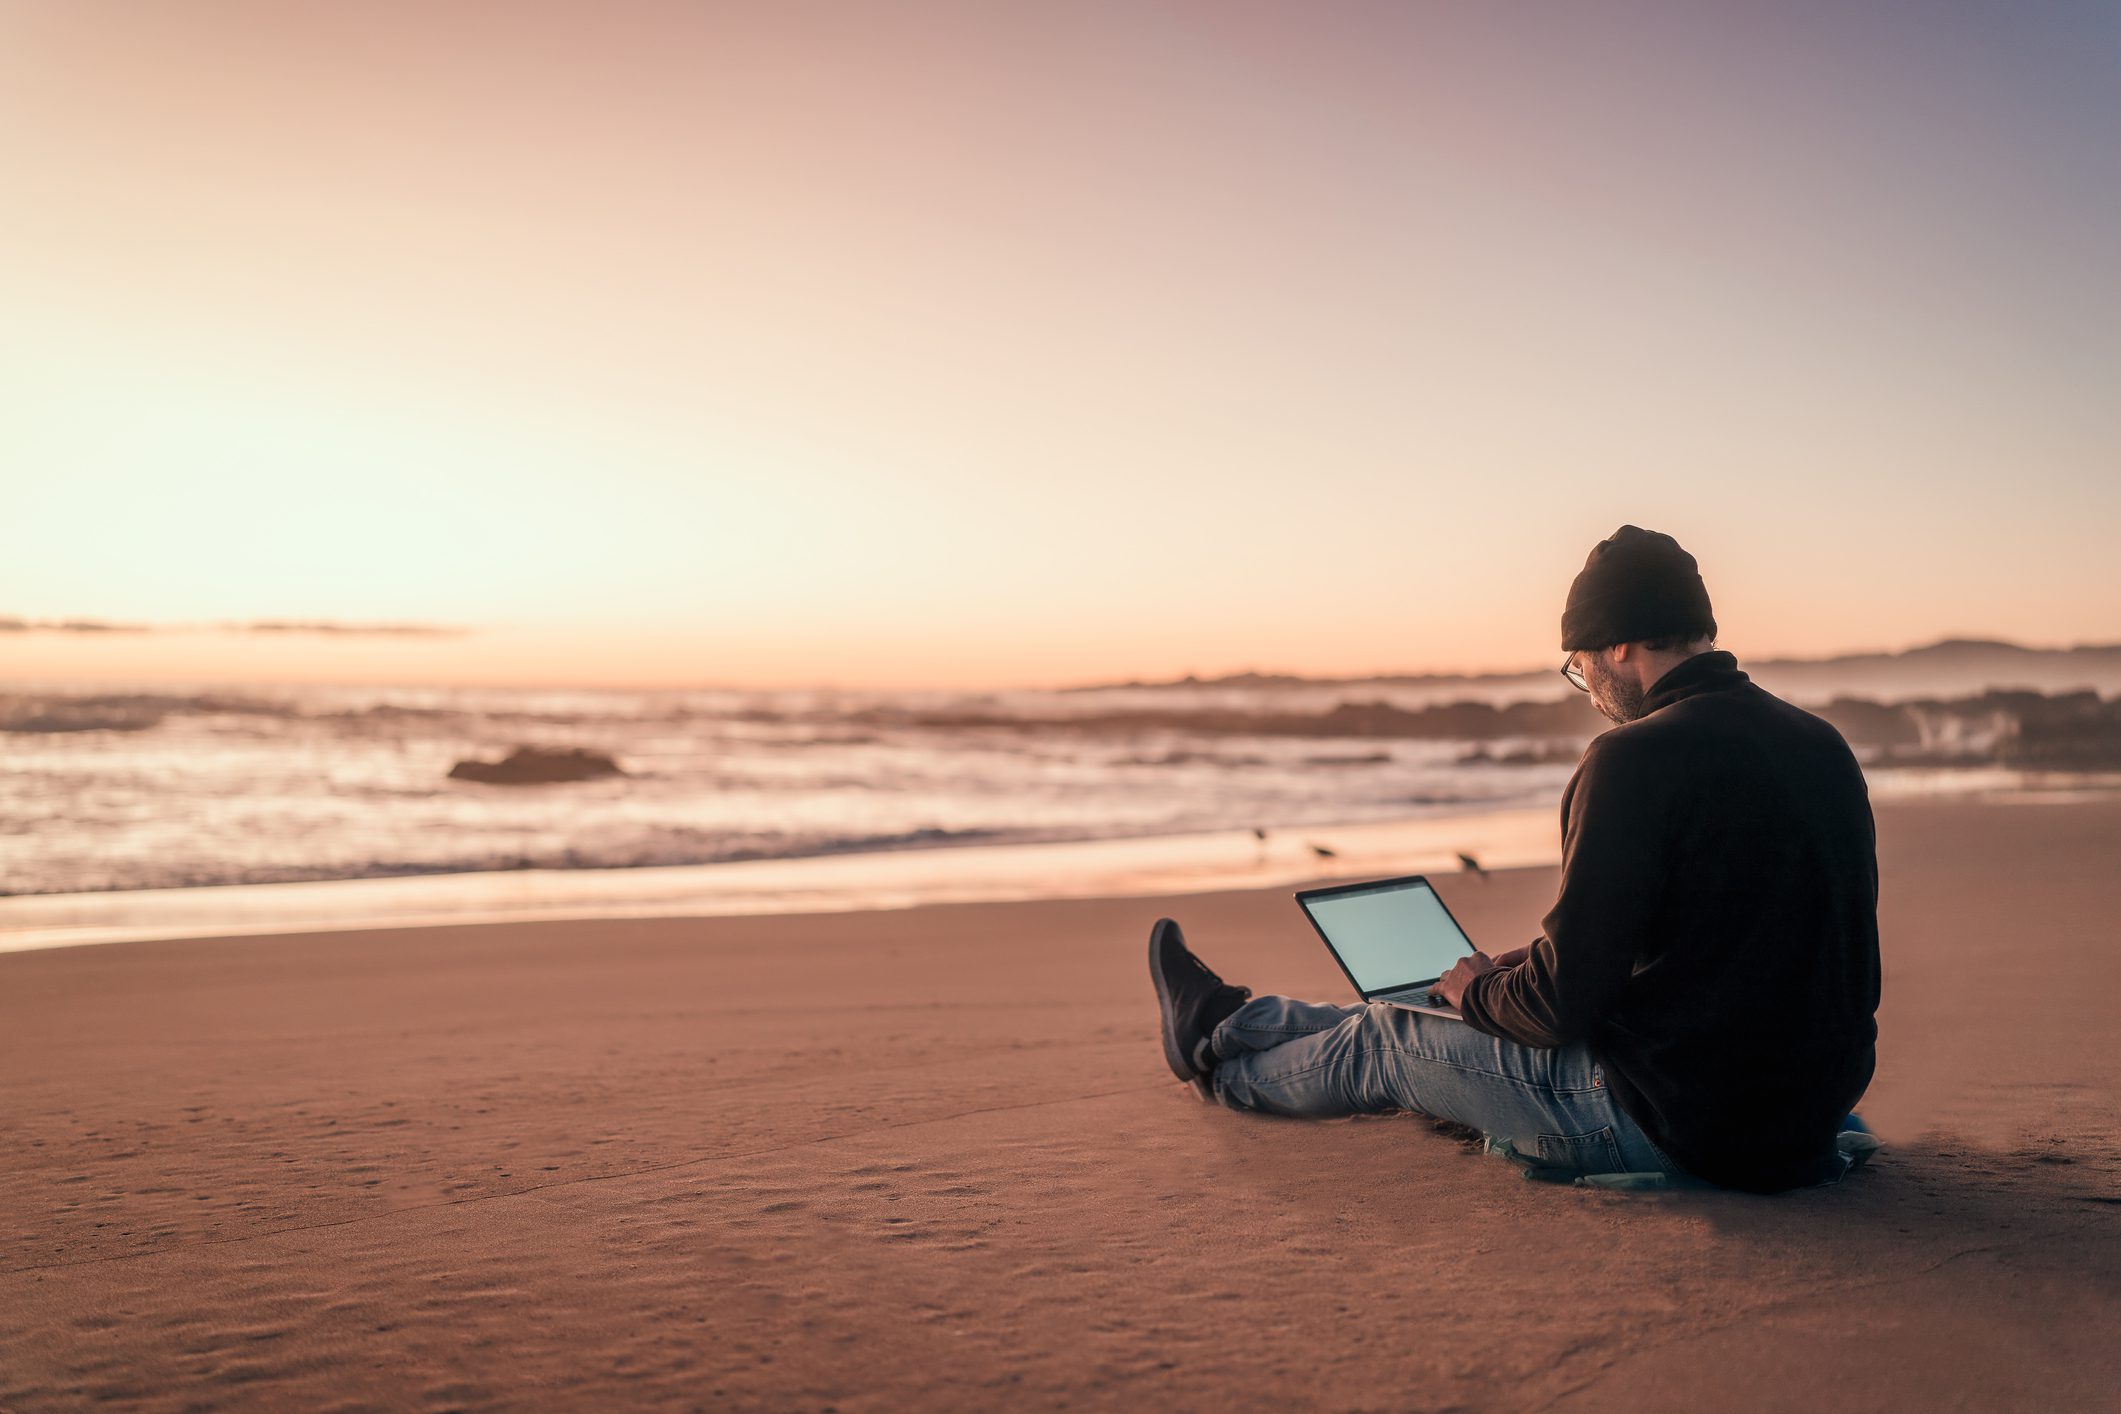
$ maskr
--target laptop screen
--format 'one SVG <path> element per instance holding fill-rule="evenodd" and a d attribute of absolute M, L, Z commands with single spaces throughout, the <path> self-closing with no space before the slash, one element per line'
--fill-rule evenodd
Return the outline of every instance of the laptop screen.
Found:
<path fill-rule="evenodd" d="M 1427 883 L 1393 881 L 1300 900 L 1364 994 L 1439 978 L 1455 961 L 1472 950 L 1470 942 Z"/>

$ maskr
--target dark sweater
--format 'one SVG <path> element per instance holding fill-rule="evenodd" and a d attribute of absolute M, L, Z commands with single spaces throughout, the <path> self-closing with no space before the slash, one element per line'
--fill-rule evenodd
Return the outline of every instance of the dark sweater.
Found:
<path fill-rule="evenodd" d="M 1875 832 L 1863 772 L 1834 727 L 1758 688 L 1727 651 L 1692 656 L 1653 684 L 1641 717 L 1594 739 L 1562 797 L 1563 858 L 1559 897 L 1524 963 L 1476 977 L 1461 1002 L 1466 1021 L 1480 1031 L 1544 1049 L 1584 1041 L 1601 1063 L 1615 1099 L 1681 1167 L 1712 1182 L 1764 1193 L 1830 1177 L 1835 1133 L 1873 1076 L 1879 982 Z"/>

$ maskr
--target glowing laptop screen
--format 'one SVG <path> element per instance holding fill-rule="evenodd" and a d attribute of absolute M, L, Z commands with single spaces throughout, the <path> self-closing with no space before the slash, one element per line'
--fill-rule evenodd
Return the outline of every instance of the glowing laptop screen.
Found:
<path fill-rule="evenodd" d="M 1471 951 L 1470 942 L 1426 883 L 1393 882 L 1300 901 L 1364 994 L 1437 979 L 1459 958 Z"/>

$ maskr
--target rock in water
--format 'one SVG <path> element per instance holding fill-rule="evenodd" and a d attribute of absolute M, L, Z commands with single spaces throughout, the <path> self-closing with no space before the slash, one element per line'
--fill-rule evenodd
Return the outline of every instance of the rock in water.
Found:
<path fill-rule="evenodd" d="M 610 756 L 580 748 L 553 748 L 522 745 L 498 763 L 473 760 L 458 761 L 450 770 L 449 777 L 490 784 L 513 785 L 536 784 L 577 781 L 627 774 Z"/>

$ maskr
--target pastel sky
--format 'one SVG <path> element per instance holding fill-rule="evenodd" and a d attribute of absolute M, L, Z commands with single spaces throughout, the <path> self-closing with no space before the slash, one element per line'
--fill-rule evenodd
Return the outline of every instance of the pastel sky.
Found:
<path fill-rule="evenodd" d="M 204 633 L 0 635 L 6 676 L 624 683 L 999 685 L 1198 672 L 1520 667 L 1555 659 L 1560 601 L 1591 543 L 1627 521 L 1671 532 L 1700 557 L 1729 646 L 1742 656 L 1898 647 L 1956 633 L 2062 643 L 2121 637 L 2121 9 L 2108 4 L 858 4 L 11 4 L 0 29 L 0 615 L 177 624 L 253 619 L 424 622 L 471 630 L 449 640 Z"/>

